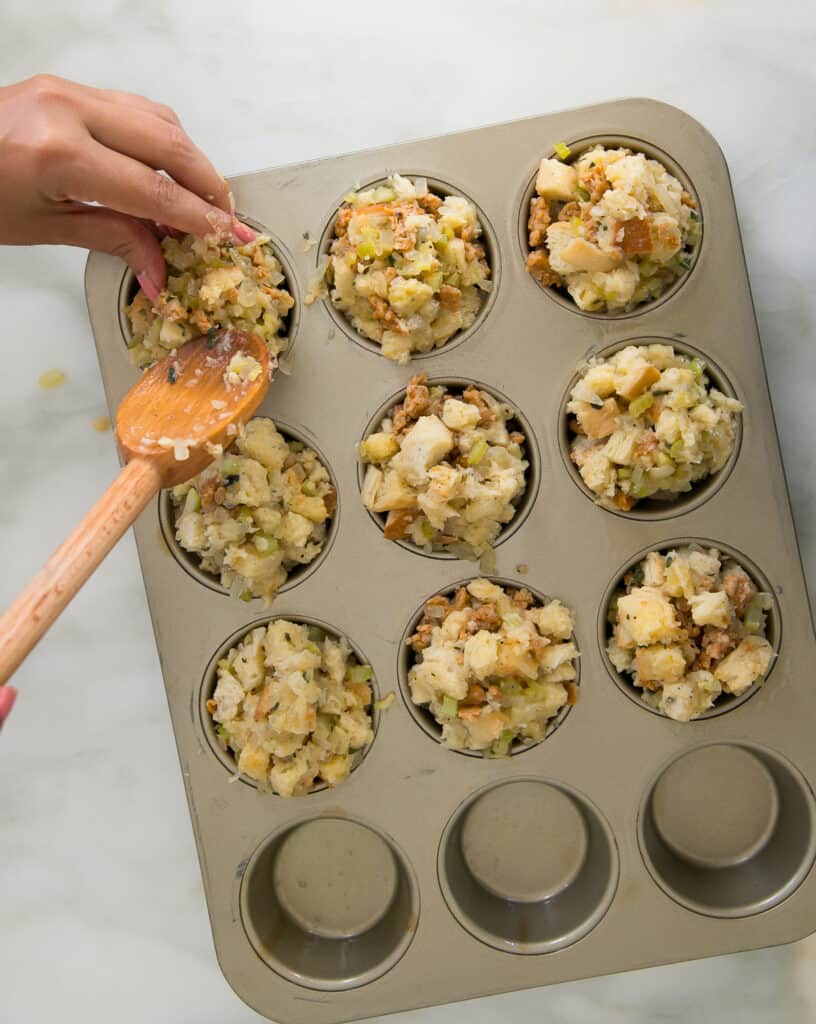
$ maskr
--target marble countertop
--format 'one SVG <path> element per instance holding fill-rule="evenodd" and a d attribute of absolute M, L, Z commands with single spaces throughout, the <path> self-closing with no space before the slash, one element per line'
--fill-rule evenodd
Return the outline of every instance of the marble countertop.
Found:
<path fill-rule="evenodd" d="M 227 8 L 209 3 L 95 0 L 80 5 L 6 0 L 0 44 L 3 84 L 46 70 L 91 84 L 139 91 L 174 106 L 192 135 L 226 174 L 501 121 L 628 95 L 651 96 L 680 106 L 702 121 L 720 141 L 730 165 L 798 531 L 811 592 L 816 592 L 816 405 L 816 285 L 810 241 L 816 234 L 816 210 L 810 194 L 816 150 L 816 14 L 809 0 L 772 5 L 751 0 L 577 0 L 562 2 L 456 0 L 424 7 L 314 0 L 306 5 L 248 1 Z M 120 1024 L 246 1024 L 262 1020 L 230 991 L 216 964 L 184 795 L 134 545 L 127 536 L 17 675 L 21 696 L 0 742 L 0 1019 L 21 1024 L 115 1020 Z M 1 341 L 14 371 L 0 375 L 0 405 L 7 441 L 0 451 L 2 572 L 0 606 L 7 604 L 111 479 L 117 468 L 112 436 L 94 432 L 90 422 L 106 410 L 83 298 L 83 252 L 43 248 L 0 250 Z M 406 1014 L 399 1019 L 426 1024 L 536 1019 L 543 1014 L 560 1024 L 615 1024 L 635 1021 L 804 1024 L 816 1017 L 816 938 L 793 946 L 591 980 Z M 39 391 L 36 377 L 51 366 L 65 370 L 67 382 L 56 392 Z"/>

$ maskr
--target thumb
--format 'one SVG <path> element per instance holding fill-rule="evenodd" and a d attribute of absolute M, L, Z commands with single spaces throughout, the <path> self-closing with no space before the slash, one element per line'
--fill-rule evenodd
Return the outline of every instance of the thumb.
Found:
<path fill-rule="evenodd" d="M 51 237 L 42 240 L 57 244 L 67 244 L 118 256 L 132 268 L 147 297 L 152 301 L 156 301 L 159 291 L 166 285 L 166 266 L 158 239 L 145 224 L 133 218 L 106 208 L 76 203 L 65 203 L 55 210 L 49 220 L 48 233 Z"/>

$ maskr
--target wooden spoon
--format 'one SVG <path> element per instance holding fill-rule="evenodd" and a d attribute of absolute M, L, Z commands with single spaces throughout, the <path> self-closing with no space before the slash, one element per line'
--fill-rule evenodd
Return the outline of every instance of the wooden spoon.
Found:
<path fill-rule="evenodd" d="M 124 466 L 116 480 L 0 619 L 0 684 L 7 681 L 73 597 L 152 498 L 162 487 L 172 487 L 193 477 L 213 461 L 216 446 L 231 442 L 229 426 L 248 421 L 263 399 L 269 384 L 269 349 L 260 337 L 229 329 L 192 341 L 147 371 L 123 399 L 116 417 L 116 435 Z M 231 358 L 241 351 L 261 363 L 262 371 L 255 380 L 226 385 L 223 379 Z"/>

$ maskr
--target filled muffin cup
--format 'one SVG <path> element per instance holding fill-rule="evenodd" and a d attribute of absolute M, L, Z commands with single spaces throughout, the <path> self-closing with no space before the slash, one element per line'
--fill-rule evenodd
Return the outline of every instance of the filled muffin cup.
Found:
<path fill-rule="evenodd" d="M 166 543 L 183 568 L 206 586 L 248 602 L 258 597 L 268 604 L 280 590 L 289 589 L 314 571 L 326 556 L 334 539 L 338 521 L 337 488 L 327 463 L 310 439 L 266 417 L 255 417 L 235 431 L 235 440 L 225 451 L 217 452 L 211 465 L 188 482 L 164 492 L 160 501 L 160 520 Z"/>
<path fill-rule="evenodd" d="M 449 185 L 423 176 L 394 175 L 348 192 L 324 233 L 317 271 L 304 300 L 307 305 L 323 298 L 339 326 L 367 348 L 403 365 L 464 339 L 487 312 L 497 280 L 497 247 L 487 221 L 474 202 Z"/>
<path fill-rule="evenodd" d="M 525 196 L 520 217 L 520 233 L 528 271 L 539 285 L 560 302 L 587 315 L 617 317 L 643 311 L 674 292 L 692 269 L 703 233 L 699 203 L 685 174 L 666 154 L 639 140 L 614 137 L 600 137 L 568 144 L 558 142 L 543 160 Z"/>
<path fill-rule="evenodd" d="M 775 664 L 780 642 L 779 611 L 769 583 L 746 557 L 724 545 L 706 541 L 681 540 L 640 553 L 617 577 L 607 592 L 599 625 L 599 636 L 603 657 L 612 678 L 628 697 L 654 713 L 681 723 L 716 716 L 743 704 L 760 690 Z"/>
<path fill-rule="evenodd" d="M 495 565 L 494 548 L 519 528 L 534 502 L 539 480 L 539 460 L 533 432 L 525 417 L 501 394 L 484 384 L 419 374 L 412 378 L 406 390 L 388 400 L 372 418 L 359 447 L 358 479 L 362 502 L 387 539 L 424 555 L 446 558 L 459 557 L 480 562 L 484 572 L 491 572 Z"/>
<path fill-rule="evenodd" d="M 401 694 L 413 718 L 427 735 L 453 751 L 474 756 L 507 757 L 534 746 L 553 733 L 579 699 L 579 654 L 574 635 L 574 615 L 566 605 L 510 581 L 497 578 L 474 578 L 428 598 L 412 618 L 404 634 L 398 671 Z"/>
<path fill-rule="evenodd" d="M 277 617 L 262 619 L 233 633 L 216 651 L 205 672 L 198 701 L 202 728 L 213 754 L 232 775 L 262 791 L 285 797 L 303 796 L 340 785 L 360 765 L 374 741 L 378 722 L 377 683 L 365 656 L 345 635 L 320 620 L 299 615 L 296 619 Z"/>
<path fill-rule="evenodd" d="M 167 267 L 168 280 L 157 301 L 152 303 L 139 286 L 132 271 L 124 273 L 118 296 L 120 326 L 131 362 L 141 368 L 156 362 L 194 338 L 222 328 L 232 328 L 258 334 L 268 344 L 273 370 L 293 344 L 299 313 L 295 279 L 281 245 L 258 223 L 242 216 L 241 220 L 258 232 L 256 239 L 243 245 L 211 236 L 163 237 L 161 244 Z"/>
<path fill-rule="evenodd" d="M 559 438 L 563 461 L 581 490 L 607 511 L 630 518 L 670 518 L 710 498 L 727 479 L 741 447 L 743 406 L 723 372 L 702 353 L 690 346 L 661 338 L 639 338 L 613 345 L 588 359 L 570 382 L 560 409 Z"/>

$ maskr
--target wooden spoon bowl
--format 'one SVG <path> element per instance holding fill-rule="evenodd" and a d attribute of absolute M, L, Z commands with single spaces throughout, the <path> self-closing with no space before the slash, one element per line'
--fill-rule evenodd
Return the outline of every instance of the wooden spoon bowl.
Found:
<path fill-rule="evenodd" d="M 260 405 L 269 386 L 269 351 L 259 335 L 225 329 L 193 340 L 145 372 L 123 400 L 116 415 L 116 435 L 124 466 L 119 475 L 62 546 L 54 554 L 0 619 L 0 685 L 11 675 L 158 490 L 185 482 L 205 468 L 236 435 L 239 423 L 245 423 Z M 240 353 L 260 363 L 245 380 L 231 373 L 229 383 L 225 378 L 231 360 Z"/>

